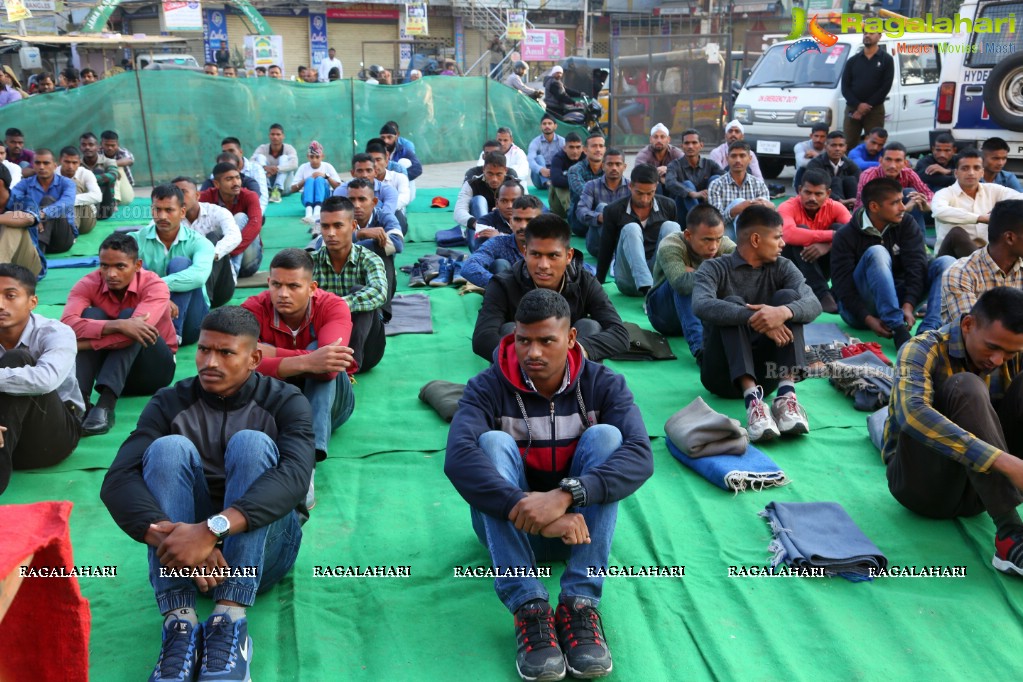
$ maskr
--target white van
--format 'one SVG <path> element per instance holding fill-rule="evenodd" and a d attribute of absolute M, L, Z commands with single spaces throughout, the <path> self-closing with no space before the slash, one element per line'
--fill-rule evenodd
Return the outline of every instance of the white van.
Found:
<path fill-rule="evenodd" d="M 173 53 L 136 52 L 136 68 L 141 69 L 147 66 L 155 64 L 164 65 L 171 65 L 181 67 L 187 67 L 201 70 L 201 66 L 191 54 Z"/>
<path fill-rule="evenodd" d="M 793 145 L 808 139 L 811 126 L 822 121 L 834 129 L 842 130 L 845 104 L 841 91 L 841 77 L 846 60 L 862 48 L 862 33 L 839 34 L 837 44 L 820 52 L 808 52 L 789 62 L 784 51 L 792 41 L 782 41 L 771 46 L 755 65 L 737 97 L 733 114 L 744 126 L 745 137 L 757 155 L 764 177 L 776 178 L 785 165 L 794 165 Z M 908 34 L 898 39 L 882 36 L 880 47 L 894 56 L 895 74 L 891 91 L 885 101 L 885 127 L 890 133 L 889 139 L 903 143 L 911 153 L 928 150 L 942 61 L 947 56 L 940 51 L 949 40 L 948 34 L 922 33 Z M 858 143 L 849 140 L 850 148 Z"/>
<path fill-rule="evenodd" d="M 1019 174 L 1023 173 L 1023 31 L 1012 32 L 1006 27 L 998 33 L 974 33 L 961 39 L 970 45 L 967 52 L 943 55 L 938 101 L 935 113 L 935 127 L 952 133 L 960 147 L 966 142 L 978 146 L 989 137 L 1001 137 L 1008 142 L 1010 149 L 1006 170 Z M 971 20 L 983 18 L 994 19 L 1015 16 L 1018 29 L 1023 28 L 1023 1 L 997 2 L 966 0 L 958 12 L 960 16 Z"/>

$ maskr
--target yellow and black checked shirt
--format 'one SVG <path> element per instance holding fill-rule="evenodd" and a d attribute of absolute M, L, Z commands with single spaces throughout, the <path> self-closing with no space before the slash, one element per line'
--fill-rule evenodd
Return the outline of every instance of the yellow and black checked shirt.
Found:
<path fill-rule="evenodd" d="M 1000 286 L 1023 288 L 1023 259 L 1017 259 L 1008 273 L 1003 272 L 991 257 L 986 246 L 967 257 L 956 261 L 942 274 L 941 297 L 941 322 L 945 324 L 969 312 L 984 291 Z"/>
<path fill-rule="evenodd" d="M 935 452 L 985 473 L 1002 451 L 961 428 L 935 409 L 933 403 L 936 388 L 944 380 L 957 373 L 969 372 L 959 319 L 939 329 L 916 336 L 904 345 L 899 353 L 895 381 L 890 400 L 882 456 L 885 463 L 894 456 L 899 436 L 905 434 L 931 447 Z M 1023 352 L 1007 359 L 1000 367 L 981 377 L 987 385 L 993 403 L 1000 400 L 1011 382 L 1023 368 Z"/>

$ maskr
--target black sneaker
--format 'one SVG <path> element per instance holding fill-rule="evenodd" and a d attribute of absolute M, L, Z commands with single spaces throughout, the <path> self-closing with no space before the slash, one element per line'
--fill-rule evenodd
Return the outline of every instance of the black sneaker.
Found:
<path fill-rule="evenodd" d="M 466 256 L 467 253 L 444 247 L 438 247 L 436 251 L 436 255 L 445 258 L 449 258 L 453 260 L 463 260 Z"/>
<path fill-rule="evenodd" d="M 419 262 L 412 266 L 409 282 L 409 286 L 413 288 L 427 286 L 423 275 L 422 266 Z"/>
<path fill-rule="evenodd" d="M 419 258 L 419 262 L 422 270 L 422 275 L 426 283 L 429 283 L 443 271 L 444 264 L 446 259 L 430 255 Z"/>
<path fill-rule="evenodd" d="M 1017 531 L 1004 538 L 996 536 L 995 541 L 996 550 L 991 563 L 997 570 L 1010 575 L 1023 576 L 1023 532 Z"/>
<path fill-rule="evenodd" d="M 907 342 L 913 337 L 911 333 L 906 325 L 901 325 L 893 329 L 893 338 L 896 351 L 897 351 Z"/>
<path fill-rule="evenodd" d="M 590 679 L 606 676 L 612 672 L 612 662 L 611 655 L 606 643 L 599 613 L 586 599 L 575 599 L 572 604 L 559 603 L 556 614 L 556 625 L 559 641 L 565 656 L 568 670 L 574 678 Z"/>
<path fill-rule="evenodd" d="M 546 601 L 538 599 L 528 602 L 517 610 L 514 617 L 515 621 L 517 647 L 516 666 L 521 679 L 528 681 L 555 681 L 564 679 L 566 672 L 565 659 L 559 646 L 555 629 L 554 614 L 550 606 Z"/>
<path fill-rule="evenodd" d="M 160 656 L 153 672 L 149 678 L 149 682 L 189 682 L 194 679 L 197 671 L 202 639 L 202 626 L 198 624 L 194 625 L 184 619 L 174 618 L 164 625 Z"/>

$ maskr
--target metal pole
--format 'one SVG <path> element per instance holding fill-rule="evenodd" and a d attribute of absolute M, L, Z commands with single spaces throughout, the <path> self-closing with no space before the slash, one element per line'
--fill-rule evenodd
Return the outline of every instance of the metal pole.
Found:
<path fill-rule="evenodd" d="M 132 69 L 135 75 L 140 109 L 140 114 L 143 130 L 146 149 L 147 162 L 150 178 L 150 186 L 156 186 L 155 177 L 153 172 L 152 159 L 152 151 L 149 138 L 140 80 L 139 69 Z"/>
<path fill-rule="evenodd" d="M 588 8 L 589 0 L 583 0 L 583 18 L 582 22 L 583 42 L 583 51 L 585 57 L 591 57 L 589 41 L 590 37 L 589 24 L 589 13 Z"/>

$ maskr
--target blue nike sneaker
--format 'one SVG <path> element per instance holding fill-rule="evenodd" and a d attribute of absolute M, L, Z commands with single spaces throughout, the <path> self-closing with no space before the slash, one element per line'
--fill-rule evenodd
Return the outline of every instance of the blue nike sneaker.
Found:
<path fill-rule="evenodd" d="M 213 614 L 204 624 L 204 648 L 201 665 L 197 680 L 201 682 L 214 681 L 250 682 L 250 666 L 252 651 L 252 641 L 247 632 L 247 619 L 241 619 L 234 623 L 227 614 Z"/>
<path fill-rule="evenodd" d="M 192 682 L 195 678 L 202 638 L 202 626 L 192 624 L 186 620 L 175 618 L 163 626 L 162 645 L 159 659 L 148 682 Z"/>

